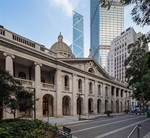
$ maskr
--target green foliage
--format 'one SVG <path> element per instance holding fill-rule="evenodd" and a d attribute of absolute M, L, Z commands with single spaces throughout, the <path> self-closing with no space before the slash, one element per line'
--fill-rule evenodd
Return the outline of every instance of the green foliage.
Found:
<path fill-rule="evenodd" d="M 45 123 L 39 120 L 23 120 L 15 119 L 17 120 L 8 119 L 10 120 L 6 120 L 0 121 L 0 136 L 3 138 L 44 138 L 52 138 L 58 134 L 58 128 L 47 123 Z"/>
<path fill-rule="evenodd" d="M 111 113 L 112 115 L 112 111 L 108 110 L 103 113 L 108 115 L 106 116 L 110 116 Z"/>
<path fill-rule="evenodd" d="M 142 105 L 146 105 L 147 102 L 150 101 L 150 74 L 148 74 L 148 68 L 147 61 L 148 57 L 147 48 L 149 41 L 150 43 L 150 39 L 149 35 L 146 36 L 144 35 L 138 39 L 135 43 L 131 44 L 128 46 L 128 50 L 130 54 L 128 58 L 125 60 L 126 74 L 127 81 L 129 85 L 130 88 L 131 86 L 133 90 L 133 94 L 132 96 L 138 100 L 144 104 Z"/>
<path fill-rule="evenodd" d="M 120 3 L 125 6 L 127 5 L 131 5 L 132 4 L 134 6 L 131 12 L 132 18 L 134 22 L 138 25 L 142 25 L 142 26 L 146 25 L 150 25 L 150 7 L 149 9 L 150 1 L 148 0 L 120 0 Z M 117 1 L 113 0 L 100 0 L 101 6 L 104 7 L 108 8 L 108 10 L 110 9 L 113 4 L 114 3 Z"/>
<path fill-rule="evenodd" d="M 128 114 L 129 110 L 124 110 L 125 113 Z"/>
<path fill-rule="evenodd" d="M 15 119 L 16 110 L 20 108 L 23 108 L 24 111 L 31 110 L 32 108 L 33 103 L 32 98 L 33 94 L 26 90 L 22 87 L 20 82 L 14 79 L 9 73 L 10 72 L 5 71 L 1 69 L 0 70 L 0 108 L 1 110 L 9 108 L 11 109 L 11 112 L 8 113 L 15 115 L 14 116 Z"/>

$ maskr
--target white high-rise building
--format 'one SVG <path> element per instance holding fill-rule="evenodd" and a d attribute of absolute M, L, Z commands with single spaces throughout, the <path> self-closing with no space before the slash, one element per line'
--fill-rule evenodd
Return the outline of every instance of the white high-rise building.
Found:
<path fill-rule="evenodd" d="M 128 48 L 128 45 L 134 42 L 141 36 L 142 36 L 142 33 L 136 33 L 133 28 L 130 28 L 126 29 L 126 31 L 122 32 L 120 36 L 116 37 L 111 43 L 111 47 L 108 55 L 107 64 L 107 71 L 109 74 L 111 76 L 117 79 L 118 80 L 126 82 L 125 81 L 125 69 L 124 62 L 125 60 L 129 55 L 127 48 Z"/>

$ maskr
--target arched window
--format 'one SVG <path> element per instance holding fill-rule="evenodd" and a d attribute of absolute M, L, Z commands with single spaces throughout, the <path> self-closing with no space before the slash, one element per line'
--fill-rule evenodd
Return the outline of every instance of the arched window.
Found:
<path fill-rule="evenodd" d="M 41 82 L 44 83 L 45 83 L 45 80 L 42 76 L 41 78 Z"/>
<path fill-rule="evenodd" d="M 106 87 L 105 90 L 105 96 L 108 96 L 108 87 Z"/>
<path fill-rule="evenodd" d="M 121 97 L 123 97 L 123 91 L 121 91 Z"/>
<path fill-rule="evenodd" d="M 80 79 L 79 78 L 78 85 L 79 92 L 82 92 L 82 80 Z"/>
<path fill-rule="evenodd" d="M 89 85 L 89 92 L 91 95 L 92 91 L 92 82 L 90 82 Z"/>
<path fill-rule="evenodd" d="M 99 83 L 98 88 L 98 95 L 101 95 L 101 85 Z"/>
<path fill-rule="evenodd" d="M 64 80 L 65 90 L 69 90 L 69 77 L 66 75 L 65 74 Z"/>
<path fill-rule="evenodd" d="M 26 79 L 26 74 L 23 72 L 19 72 L 18 74 L 18 78 L 25 79 Z"/>

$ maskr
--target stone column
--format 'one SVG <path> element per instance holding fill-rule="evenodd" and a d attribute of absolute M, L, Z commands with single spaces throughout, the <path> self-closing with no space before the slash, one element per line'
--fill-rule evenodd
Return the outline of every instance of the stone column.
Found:
<path fill-rule="evenodd" d="M 13 58 L 15 58 L 15 56 L 11 54 L 7 53 L 3 53 L 3 54 L 6 58 L 5 59 L 5 70 L 9 72 L 11 76 L 12 75 L 13 77 Z M 4 112 L 3 110 L 3 119 L 13 118 L 13 114 L 10 114 L 11 111 L 10 108 L 6 108 Z"/>
<path fill-rule="evenodd" d="M 36 62 L 34 63 L 35 67 L 35 99 L 36 105 L 35 103 L 36 108 L 35 106 L 36 114 L 36 118 L 41 118 L 43 116 L 42 107 L 43 96 L 41 92 L 41 70 L 42 64 Z"/>
<path fill-rule="evenodd" d="M 116 96 L 116 88 L 115 86 L 113 91 L 114 93 L 114 107 L 113 108 L 115 113 L 116 111 L 116 99 L 117 101 Z"/>
<path fill-rule="evenodd" d="M 84 112 L 82 112 L 86 115 L 88 115 L 88 99 L 89 89 L 88 80 L 89 79 L 85 78 L 85 86 L 84 84 L 85 88 L 85 92 L 83 93 L 85 93 L 84 106 Z"/>
<path fill-rule="evenodd" d="M 101 105 L 102 103 L 101 108 L 102 106 L 101 111 L 103 115 L 105 111 L 105 84 L 103 82 L 102 89 L 102 97 L 101 101 L 102 99 L 101 103 Z"/>
<path fill-rule="evenodd" d="M 9 71 L 9 72 L 13 77 L 13 58 L 15 58 L 15 56 L 11 54 L 7 53 L 3 53 L 4 56 L 6 57 L 5 62 L 5 70 L 8 71 Z"/>
<path fill-rule="evenodd" d="M 56 79 L 55 78 L 56 92 L 56 96 L 55 100 L 56 98 L 55 102 L 56 100 L 55 105 L 55 109 L 53 110 L 56 110 L 56 115 L 54 116 L 59 117 L 63 116 L 62 115 L 62 83 L 61 70 L 57 68 L 56 71 L 55 77 Z"/>
<path fill-rule="evenodd" d="M 93 110 L 94 114 L 97 114 L 97 103 L 98 89 L 98 83 L 99 82 L 95 81 L 94 94 L 94 106 Z"/>
<path fill-rule="evenodd" d="M 72 93 L 73 91 L 72 100 L 72 107 L 73 111 L 72 109 L 72 115 L 77 115 L 77 100 L 78 86 L 77 79 L 77 75 L 73 74 L 73 80 L 72 89 L 73 87 Z"/>

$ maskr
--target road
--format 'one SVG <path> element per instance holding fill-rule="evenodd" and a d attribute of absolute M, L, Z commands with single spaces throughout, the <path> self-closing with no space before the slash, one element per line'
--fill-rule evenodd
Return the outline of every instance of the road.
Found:
<path fill-rule="evenodd" d="M 145 138 L 145 137 L 150 131 L 150 118 L 148 118 L 144 115 L 121 115 L 123 116 L 106 117 L 102 117 L 98 119 L 93 120 L 89 122 L 77 124 L 71 125 L 69 125 L 65 126 L 71 128 L 72 134 L 74 137 L 74 138 L 78 137 L 76 138 L 127 138 L 127 137 L 129 134 L 137 124 L 141 124 L 142 126 L 140 133 L 141 137 L 139 138 Z M 132 138 L 137 138 L 137 131 L 135 131 L 134 136 L 133 134 Z M 149 136 L 148 138 L 150 138 Z"/>

